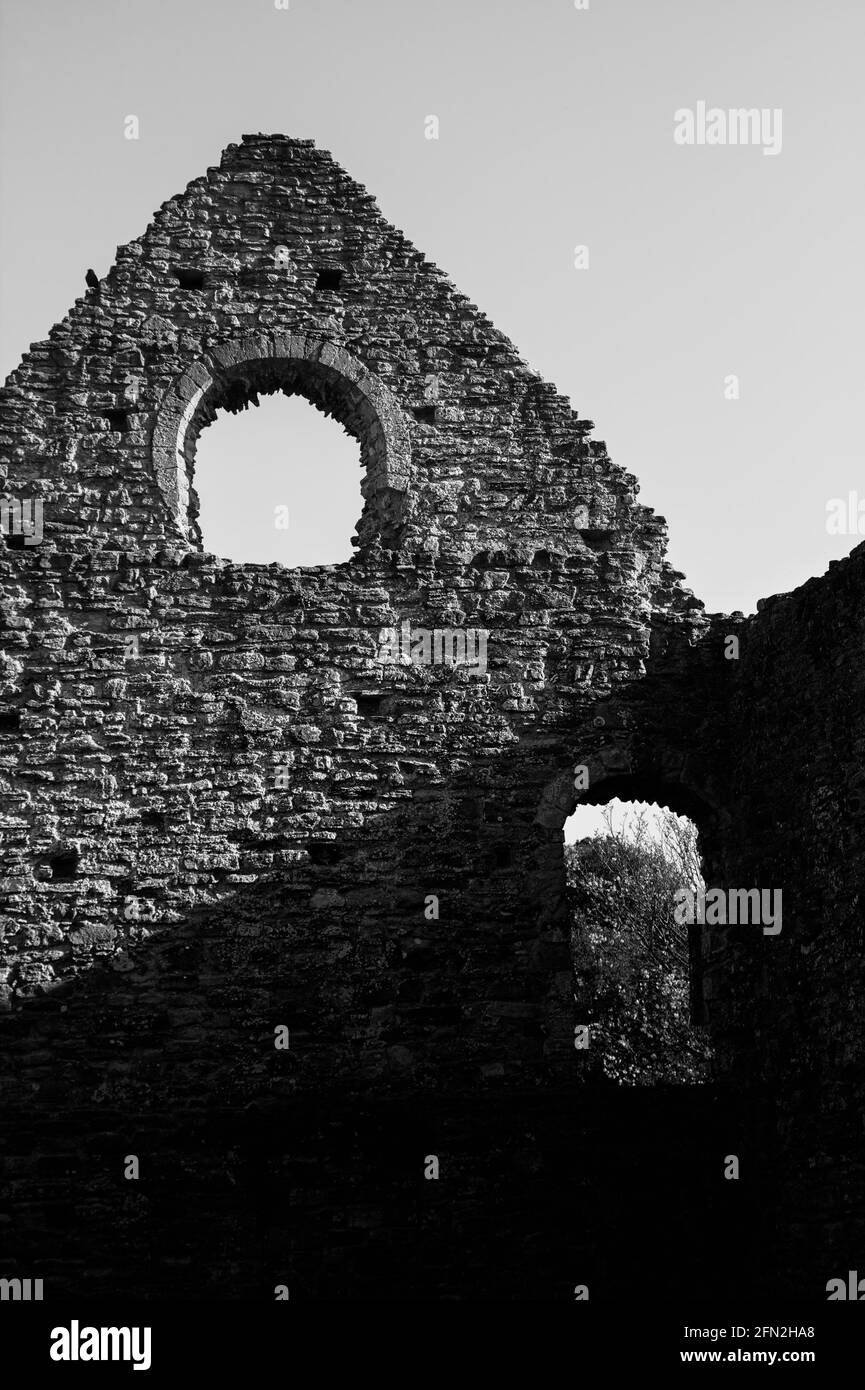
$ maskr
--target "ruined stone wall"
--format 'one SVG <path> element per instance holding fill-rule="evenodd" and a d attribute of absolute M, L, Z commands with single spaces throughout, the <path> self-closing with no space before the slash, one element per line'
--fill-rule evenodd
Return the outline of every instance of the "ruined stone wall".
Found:
<path fill-rule="evenodd" d="M 467 1212 L 490 1198 L 478 1173 L 485 1140 L 471 1119 L 487 1097 L 517 1117 L 526 1097 L 579 1089 L 560 828 L 574 805 L 573 764 L 590 767 L 590 796 L 649 795 L 696 815 L 710 876 L 738 886 L 786 873 L 784 941 L 705 942 L 706 1007 L 731 1073 L 781 1087 L 794 1105 L 805 946 L 822 933 L 807 962 L 820 1019 L 833 1018 L 847 944 L 862 911 L 850 845 L 861 842 L 861 812 L 838 841 L 835 814 L 862 748 L 862 556 L 745 622 L 708 618 L 664 559 L 665 528 L 566 401 L 522 362 L 512 345 L 382 218 L 371 198 L 310 142 L 253 136 L 165 206 L 141 239 L 121 248 L 111 272 L 23 361 L 3 390 L 0 430 L 6 494 L 43 502 L 44 539 L 0 552 L 5 630 L 2 718 L 4 1094 L 18 1261 L 48 1262 L 55 1277 L 100 1282 L 76 1249 L 46 1251 L 47 1212 L 64 1207 L 85 1134 L 97 1158 L 87 1199 L 104 1222 L 151 1229 L 156 1208 L 121 1180 L 121 1155 L 141 1149 L 161 1175 L 193 1174 L 198 1209 L 209 1184 L 229 1211 L 238 1114 L 256 1134 L 291 1123 L 301 1205 L 344 1203 L 348 1175 L 395 1163 L 409 1188 L 434 1138 L 422 1108 L 407 1140 L 396 1118 L 425 1096 L 460 1137 Z M 300 570 L 229 563 L 206 553 L 196 524 L 195 442 L 216 415 L 272 389 L 297 391 L 341 421 L 360 442 L 365 505 L 351 562 Z M 488 631 L 485 671 L 379 660 L 382 631 L 410 626 Z M 364 1160 L 327 1144 L 355 1107 L 393 1104 Z M 814 1031 L 809 1057 L 815 1079 L 838 1061 Z M 380 1206 L 355 1222 L 400 1244 Z M 237 1160 L 253 1187 L 266 1161 L 261 1148 Z M 222 1252 L 234 1289 L 259 1278 Z M 130 1286 L 152 1292 L 160 1280 L 131 1261 Z M 815 755 L 791 760 L 787 748 L 807 728 Z M 315 1229 L 317 1256 L 351 1240 Z M 724 635 L 741 634 L 740 663 L 723 658 Z M 819 649 L 820 633 L 842 625 L 841 646 Z M 181 1146 L 180 1129 L 201 1137 L 195 1156 Z M 290 1028 L 290 1050 L 273 1047 L 277 1026 Z M 802 684 L 814 707 L 787 709 Z M 780 802 L 788 819 L 781 837 L 771 815 Z M 299 1251 L 298 1266 L 312 1280 L 313 1255 Z M 316 1165 L 330 1174 L 313 1201 Z M 777 1006 L 781 978 L 792 1002 Z"/>
<path fill-rule="evenodd" d="M 728 717 L 731 732 L 727 782 L 731 819 L 724 838 L 721 882 L 782 888 L 784 928 L 776 938 L 743 927 L 715 935 L 706 981 L 709 1011 L 725 1041 L 725 1066 L 740 1087 L 763 1083 L 776 1128 L 770 1186 L 778 1207 L 776 1221 L 787 1264 L 774 1284 L 796 1292 L 799 1269 L 816 1259 L 832 1277 L 837 1268 L 854 1269 L 865 1235 L 863 1216 L 863 1002 L 865 995 L 865 665 L 865 546 L 792 593 L 770 599 L 742 629 L 741 660 L 734 667 Z"/>

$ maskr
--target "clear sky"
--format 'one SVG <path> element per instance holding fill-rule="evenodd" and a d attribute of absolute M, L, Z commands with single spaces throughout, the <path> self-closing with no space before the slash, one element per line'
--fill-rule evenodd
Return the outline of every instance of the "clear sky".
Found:
<path fill-rule="evenodd" d="M 626 802 L 614 797 L 608 803 L 601 805 L 580 805 L 564 824 L 564 841 L 569 845 L 579 840 L 608 833 L 608 816 L 615 832 L 630 840 L 635 838 L 634 832 L 641 814 L 645 814 L 645 829 L 651 839 L 660 840 L 662 823 L 666 813 L 654 803 Z"/>
<path fill-rule="evenodd" d="M 82 293 L 87 266 L 104 275 L 119 245 L 141 234 L 158 206 L 216 162 L 224 145 L 256 130 L 313 138 L 375 195 L 381 208 L 596 426 L 615 460 L 641 479 L 643 500 L 669 519 L 671 559 L 710 609 L 753 611 L 758 597 L 793 588 L 864 537 L 826 533 L 827 502 L 854 491 L 865 500 L 862 452 L 862 303 L 865 189 L 863 178 L 865 6 L 851 0 L 593 0 L 586 11 L 564 0 L 296 0 L 284 11 L 262 0 L 0 0 L 0 367 L 4 376 Z M 305 516 L 326 515 L 330 532 L 314 542 L 321 561 L 345 557 L 348 522 L 328 506 L 339 464 L 297 418 L 248 413 L 244 477 L 262 452 L 259 534 L 230 555 L 297 563 Z M 760 145 L 676 145 L 675 112 L 708 107 L 782 110 L 781 152 L 767 156 Z M 201 437 L 199 469 L 214 459 L 212 501 L 225 530 L 247 493 L 215 485 L 218 466 L 231 473 L 239 446 L 220 420 Z M 279 535 L 270 519 L 276 504 L 288 504 L 295 534 Z M 124 117 L 139 116 L 140 139 L 124 139 Z M 576 245 L 589 247 L 589 269 L 574 269 Z M 725 399 L 725 378 L 738 376 L 740 399 Z M 429 114 L 439 116 L 439 140 L 423 136 Z"/>

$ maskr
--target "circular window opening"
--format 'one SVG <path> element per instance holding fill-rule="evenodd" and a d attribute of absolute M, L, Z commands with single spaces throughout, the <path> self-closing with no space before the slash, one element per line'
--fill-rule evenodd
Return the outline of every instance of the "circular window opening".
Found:
<path fill-rule="evenodd" d="M 360 445 L 336 419 L 328 417 L 301 395 L 287 395 L 277 390 L 260 398 L 253 392 L 217 411 L 215 419 L 198 437 L 195 449 L 190 494 L 190 520 L 204 550 L 239 563 L 280 564 L 291 567 L 339 564 L 351 559 L 357 540 L 356 530 L 364 503 L 360 488 L 363 472 Z"/>
<path fill-rule="evenodd" d="M 299 397 L 341 426 L 359 447 L 362 513 L 343 525 L 338 554 L 356 526 L 359 554 L 374 548 L 397 549 L 404 518 L 410 471 L 410 440 L 399 404 L 385 385 L 350 354 L 331 343 L 302 336 L 283 339 L 251 339 L 212 348 L 206 357 L 192 363 L 165 393 L 153 430 L 152 457 L 156 480 L 177 531 L 185 541 L 203 549 L 196 481 L 199 437 L 223 412 L 233 415 L 259 405 L 259 397 Z M 335 532 L 334 478 L 321 470 L 323 445 L 320 433 L 313 446 L 301 448 L 303 469 L 309 478 L 317 474 L 327 494 L 311 507 L 314 521 L 292 518 L 291 505 L 281 490 L 268 484 L 268 512 L 274 530 L 294 531 L 297 539 L 306 532 L 313 545 L 324 520 L 328 537 Z M 247 511 L 250 483 L 243 469 L 249 445 L 234 448 L 228 496 L 235 511 Z M 349 483 L 345 506 L 358 503 L 356 482 Z M 298 477 L 297 459 L 286 470 L 286 482 Z M 315 562 L 329 564 L 340 562 L 326 559 L 316 549 Z M 284 549 L 276 551 L 280 563 L 290 562 Z M 307 416 L 303 431 L 317 428 Z M 213 536 L 206 536 L 208 550 L 214 546 Z M 259 535 L 253 553 L 261 555 Z M 222 545 L 236 556 L 237 547 Z M 296 550 L 292 563 L 302 562 Z M 201 491 L 209 490 L 206 478 Z M 204 505 L 211 512 L 209 496 Z"/>

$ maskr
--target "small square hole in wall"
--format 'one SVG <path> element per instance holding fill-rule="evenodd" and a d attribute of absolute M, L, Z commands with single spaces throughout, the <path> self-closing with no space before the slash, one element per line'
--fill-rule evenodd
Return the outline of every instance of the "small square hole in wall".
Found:
<path fill-rule="evenodd" d="M 117 432 L 124 434 L 130 430 L 129 413 L 126 409 L 110 409 L 105 412 L 105 418 L 108 422 L 111 430 Z"/>
<path fill-rule="evenodd" d="M 331 865 L 340 861 L 343 856 L 343 848 L 335 842 L 325 841 L 309 841 L 306 848 L 311 863 L 318 865 Z"/>
<path fill-rule="evenodd" d="M 193 291 L 199 291 L 205 289 L 205 277 L 202 271 L 187 268 L 175 267 L 174 274 L 181 288 Z"/>
<path fill-rule="evenodd" d="M 382 713 L 382 705 L 384 697 L 376 694 L 362 694 L 354 694 L 358 712 L 361 716 L 369 717 L 378 715 Z"/>
<path fill-rule="evenodd" d="M 434 424 L 436 420 L 436 409 L 434 405 L 413 408 L 414 417 L 420 422 L 427 424 Z"/>
<path fill-rule="evenodd" d="M 341 286 L 343 273 L 342 270 L 334 268 L 323 268 L 318 273 L 315 290 L 338 291 Z"/>
<path fill-rule="evenodd" d="M 72 879 L 76 876 L 79 860 L 79 852 L 75 849 L 70 849 L 57 852 L 48 859 L 53 879 L 67 880 Z"/>
<path fill-rule="evenodd" d="M 6 710 L 0 712 L 0 733 L 13 733 L 20 731 L 20 711 L 15 711 Z"/>

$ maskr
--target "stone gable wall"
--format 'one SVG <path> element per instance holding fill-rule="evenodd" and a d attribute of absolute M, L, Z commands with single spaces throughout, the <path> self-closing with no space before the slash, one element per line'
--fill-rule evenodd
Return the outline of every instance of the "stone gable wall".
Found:
<path fill-rule="evenodd" d="M 138 1117 L 152 1150 L 169 1153 L 166 1116 L 277 1107 L 323 1097 L 485 1096 L 579 1086 L 560 827 L 574 806 L 573 765 L 590 767 L 590 798 L 623 793 L 663 800 L 698 820 L 710 882 L 784 887 L 785 927 L 777 941 L 748 928 L 705 938 L 700 988 L 728 1078 L 767 1089 L 780 1110 L 767 1129 L 794 1205 L 806 1188 L 819 1128 L 799 1124 L 800 1109 L 818 1094 L 829 1161 L 853 1179 L 850 1124 L 862 925 L 863 551 L 749 619 L 708 616 L 665 559 L 665 527 L 564 398 L 529 369 L 506 338 L 382 217 L 370 196 L 309 142 L 253 135 L 174 199 L 10 377 L 0 400 L 5 495 L 42 501 L 45 533 L 39 546 L 14 538 L 0 556 L 5 631 L 0 744 L 4 853 L 0 995 L 6 1010 L 4 1095 L 11 1114 L 58 1105 L 79 1133 L 100 1113 Z M 207 553 L 196 524 L 195 441 L 216 416 L 274 388 L 298 392 L 338 419 L 360 443 L 365 505 L 351 562 L 298 570 L 227 562 Z M 403 626 L 488 633 L 485 670 L 380 660 L 383 633 Z M 11 1143 L 22 1205 L 35 1203 L 23 1148 Z M 839 1220 L 840 1189 L 823 1187 L 824 1217 Z M 291 1051 L 274 1050 L 274 1027 L 290 1027 Z M 738 662 L 723 657 L 730 632 L 742 643 Z"/>

